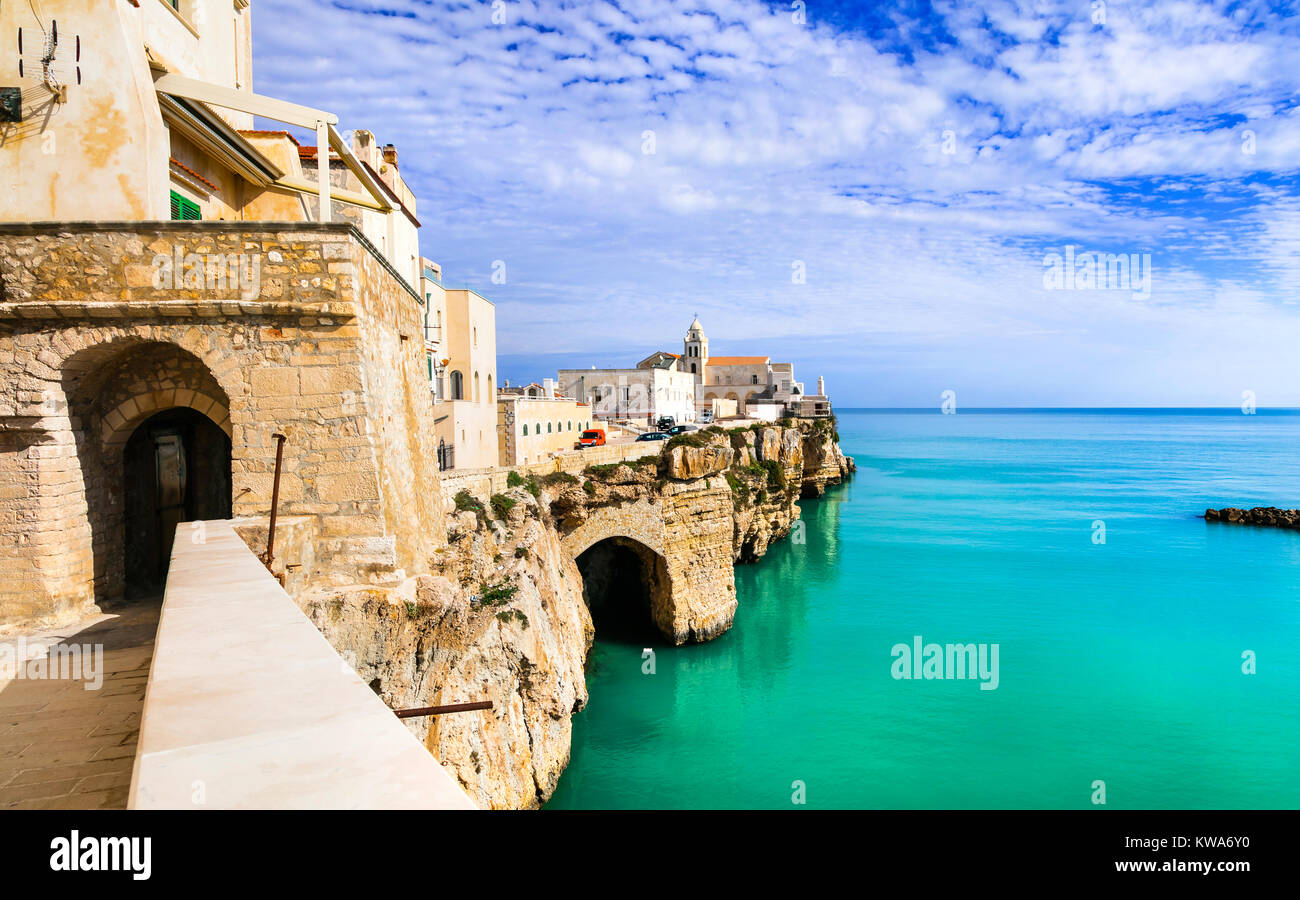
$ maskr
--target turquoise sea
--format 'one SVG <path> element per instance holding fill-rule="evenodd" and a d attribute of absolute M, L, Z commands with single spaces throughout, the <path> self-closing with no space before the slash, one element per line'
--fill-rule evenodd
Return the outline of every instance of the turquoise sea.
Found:
<path fill-rule="evenodd" d="M 588 678 L 590 705 L 575 718 L 572 761 L 547 808 L 1093 808 L 1094 782 L 1104 781 L 1107 808 L 1298 808 L 1300 796 L 1300 532 L 1207 523 L 1197 517 L 1207 506 L 1300 505 L 1300 413 L 1292 411 L 1186 410 L 1009 411 L 846 411 L 838 413 L 842 447 L 859 462 L 857 479 L 817 501 L 802 501 L 805 543 L 781 542 L 759 564 L 737 567 L 739 608 L 733 630 L 709 644 L 656 648 L 656 674 L 643 674 L 642 643 L 617 643 L 598 634 Z M 927 642 L 999 644 L 998 689 L 981 691 L 977 680 L 895 680 L 891 648 L 917 635 Z M 1257 673 L 1243 674 L 1243 651 L 1255 652 Z M 801 782 L 805 806 L 794 804 Z"/>

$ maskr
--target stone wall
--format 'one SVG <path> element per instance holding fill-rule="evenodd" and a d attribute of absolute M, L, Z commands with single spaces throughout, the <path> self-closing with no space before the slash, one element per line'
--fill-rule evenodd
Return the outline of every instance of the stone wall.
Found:
<path fill-rule="evenodd" d="M 286 435 L 280 514 L 313 518 L 312 586 L 394 582 L 428 569 L 429 556 L 444 538 L 444 514 L 431 445 L 432 408 L 422 353 L 420 300 L 368 243 L 346 224 L 184 223 L 0 225 L 0 614 L 0 621 L 66 619 L 122 597 L 122 444 L 153 412 L 183 406 L 207 416 L 230 436 L 233 515 L 263 516 L 269 513 L 277 431 Z"/>

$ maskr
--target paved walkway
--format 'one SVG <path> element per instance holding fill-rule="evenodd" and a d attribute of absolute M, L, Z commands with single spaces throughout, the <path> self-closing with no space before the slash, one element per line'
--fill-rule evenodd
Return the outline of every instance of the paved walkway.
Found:
<path fill-rule="evenodd" d="M 15 678 L 13 661 L 18 650 L 20 634 L 0 634 L 0 649 L 8 649 L 0 658 L 0 778 L 0 809 L 97 809 L 126 807 L 138 736 L 139 724 L 161 603 L 156 601 L 134 604 L 65 628 L 22 634 L 28 658 L 47 658 L 53 646 L 56 660 L 72 646 L 102 646 L 101 664 L 88 670 L 92 678 L 102 669 L 102 686 L 88 691 L 82 678 Z"/>

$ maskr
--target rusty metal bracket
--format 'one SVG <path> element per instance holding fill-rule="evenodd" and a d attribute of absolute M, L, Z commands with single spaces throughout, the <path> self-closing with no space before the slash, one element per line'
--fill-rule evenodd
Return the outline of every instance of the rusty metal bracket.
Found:
<path fill-rule="evenodd" d="M 417 708 L 394 710 L 395 715 L 400 719 L 428 716 L 433 716 L 451 713 L 479 710 L 489 710 L 493 708 L 493 703 L 489 701 L 474 702 Z"/>

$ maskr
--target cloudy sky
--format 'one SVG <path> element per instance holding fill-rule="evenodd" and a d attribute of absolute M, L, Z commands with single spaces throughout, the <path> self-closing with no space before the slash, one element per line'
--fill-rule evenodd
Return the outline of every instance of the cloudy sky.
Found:
<path fill-rule="evenodd" d="M 698 312 L 716 354 L 763 353 L 792 362 L 809 387 L 820 373 L 840 406 L 938 406 L 943 390 L 956 390 L 959 405 L 1237 405 L 1252 390 L 1261 406 L 1300 406 L 1300 19 L 1253 2 L 928 2 L 872 3 L 625 0 L 592 2 L 369 0 L 269 0 L 254 4 L 255 90 L 338 112 L 342 129 L 365 128 L 398 147 L 403 174 L 418 196 L 424 254 L 443 263 L 447 284 L 473 286 L 497 304 L 500 379 L 534 380 L 571 366 L 629 364 L 657 348 L 679 352 L 686 326 Z M 1136 260 L 1126 285 L 1116 270 L 1089 283 L 1089 252 Z M 497 260 L 504 262 L 505 284 L 491 282 Z"/>

